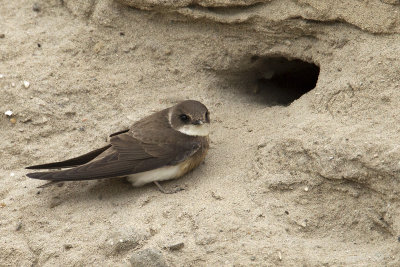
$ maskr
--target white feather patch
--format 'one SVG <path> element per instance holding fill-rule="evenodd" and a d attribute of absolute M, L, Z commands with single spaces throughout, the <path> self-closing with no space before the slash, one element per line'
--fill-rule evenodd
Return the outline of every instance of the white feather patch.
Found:
<path fill-rule="evenodd" d="M 127 180 L 135 187 L 142 186 L 142 185 L 156 181 L 160 181 L 167 180 L 175 178 L 177 178 L 180 173 L 180 169 L 179 165 L 175 165 L 177 166 L 167 166 L 156 169 L 149 171 L 134 174 L 128 175 Z"/>
<path fill-rule="evenodd" d="M 184 134 L 192 136 L 208 136 L 209 134 L 209 127 L 208 123 L 204 123 L 206 124 L 196 125 L 185 125 L 182 127 L 178 129 L 178 131 Z"/>

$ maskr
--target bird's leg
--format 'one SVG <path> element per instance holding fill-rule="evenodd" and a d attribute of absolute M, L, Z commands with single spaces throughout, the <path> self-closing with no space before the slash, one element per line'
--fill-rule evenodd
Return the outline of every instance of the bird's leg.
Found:
<path fill-rule="evenodd" d="M 154 183 L 162 193 L 167 194 L 173 194 L 178 192 L 184 190 L 184 189 L 180 187 L 176 188 L 173 190 L 166 190 L 156 181 L 154 181 Z"/>

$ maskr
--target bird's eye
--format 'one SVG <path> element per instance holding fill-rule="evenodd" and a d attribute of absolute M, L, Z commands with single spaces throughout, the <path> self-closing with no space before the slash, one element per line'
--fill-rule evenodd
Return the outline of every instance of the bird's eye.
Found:
<path fill-rule="evenodd" d="M 181 121 L 186 123 L 187 122 L 191 119 L 187 116 L 188 115 L 182 114 L 180 115 L 179 116 L 179 117 Z"/>

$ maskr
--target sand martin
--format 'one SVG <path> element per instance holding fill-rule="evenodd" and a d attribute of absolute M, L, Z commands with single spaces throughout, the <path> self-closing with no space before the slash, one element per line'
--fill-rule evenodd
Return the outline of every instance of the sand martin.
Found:
<path fill-rule="evenodd" d="M 135 187 L 153 182 L 163 191 L 157 181 L 161 181 L 180 177 L 198 166 L 204 159 L 209 147 L 209 133 L 210 117 L 208 109 L 200 102 L 192 100 L 187 100 L 169 108 L 157 112 L 134 123 L 129 129 L 112 134 L 108 145 L 78 157 L 63 161 L 27 167 L 27 169 L 54 169 L 69 168 L 64 170 L 28 173 L 27 176 L 34 179 L 49 180 L 53 182 L 87 180 L 126 176 L 128 181 Z"/>

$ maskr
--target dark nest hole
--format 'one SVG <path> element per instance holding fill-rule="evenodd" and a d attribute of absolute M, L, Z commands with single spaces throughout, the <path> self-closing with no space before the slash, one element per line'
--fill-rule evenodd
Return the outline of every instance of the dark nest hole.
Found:
<path fill-rule="evenodd" d="M 306 62 L 299 59 L 290 59 L 283 57 L 265 57 L 253 56 L 250 60 L 250 73 L 246 71 L 246 79 L 252 86 L 252 93 L 256 95 L 258 99 L 271 106 L 276 105 L 281 105 L 286 106 L 291 104 L 294 100 L 298 99 L 303 95 L 315 88 L 318 80 L 320 69 L 316 64 Z M 248 81 L 249 77 L 253 81 Z"/>

